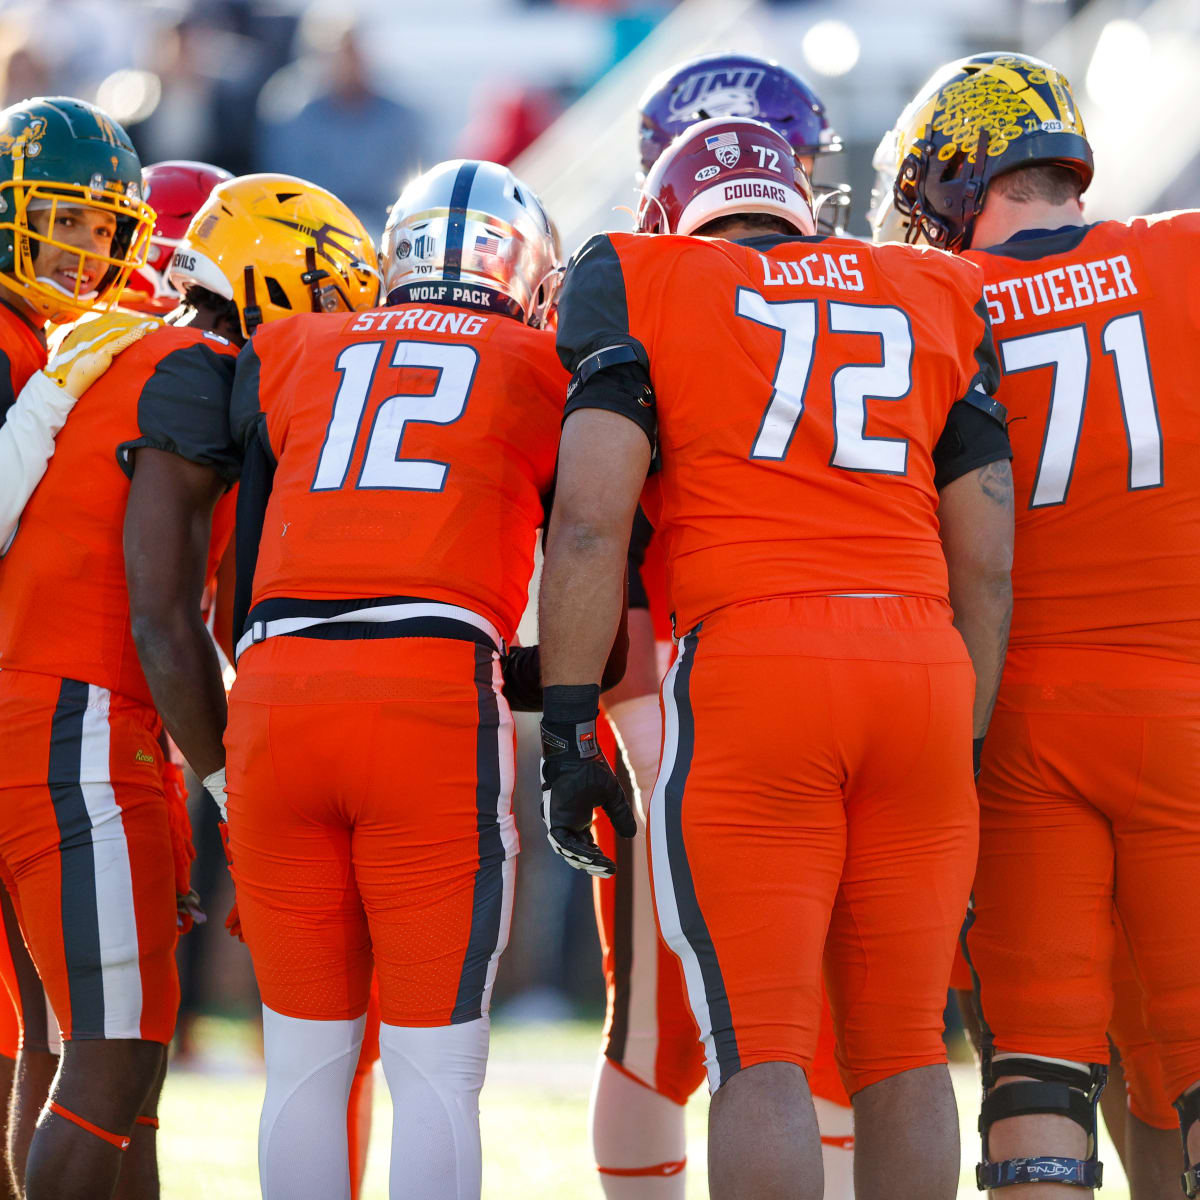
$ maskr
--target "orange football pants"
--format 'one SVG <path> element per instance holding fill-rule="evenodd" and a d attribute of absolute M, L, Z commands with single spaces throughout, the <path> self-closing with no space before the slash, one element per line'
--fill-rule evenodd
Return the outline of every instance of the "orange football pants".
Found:
<path fill-rule="evenodd" d="M 514 724 L 501 691 L 499 657 L 492 649 L 465 641 L 429 638 L 330 641 L 282 636 L 251 646 L 240 658 L 226 734 L 230 843 L 242 924 L 265 1005 L 284 1015 L 311 1020 L 354 1019 L 366 1011 L 373 965 L 378 974 L 382 1021 L 392 1025 L 433 1027 L 473 1020 L 487 1012 L 498 959 L 508 939 L 517 842 L 511 807 L 515 755 Z"/>
<path fill-rule="evenodd" d="M 177 937 L 174 872 L 156 715 L 149 707 L 86 683 L 20 671 L 0 670 L 0 871 L 64 1039 L 139 1039 L 168 1043 L 173 1033 L 180 996 L 174 954 Z"/>
<path fill-rule="evenodd" d="M 684 1104 L 706 1079 L 703 1048 L 688 1004 L 680 962 L 659 936 L 650 889 L 647 839 L 643 830 L 633 839 L 618 838 L 609 821 L 597 820 L 593 831 L 602 850 L 618 865 L 615 878 L 594 878 L 594 896 L 606 989 L 606 1017 L 602 1045 L 606 1058 L 631 1078 L 680 1105 Z M 850 1103 L 837 1070 L 829 1002 L 822 991 L 821 1031 L 808 1079 L 812 1095 L 846 1107 Z M 616 749 L 603 746 L 607 756 Z"/>
<path fill-rule="evenodd" d="M 1114 1007 L 1108 1033 L 1120 1052 L 1129 1110 L 1142 1122 L 1156 1128 L 1170 1130 L 1178 1128 L 1178 1117 L 1166 1090 L 1159 1049 L 1148 1029 L 1143 1014 L 1143 989 L 1137 977 L 1124 931 L 1118 926 L 1115 937 L 1113 972 Z"/>
<path fill-rule="evenodd" d="M 1200 771 L 1200 686 L 1188 687 L 1187 670 L 1169 661 L 1110 650 L 1019 650 L 1011 652 L 985 749 L 980 787 L 981 849 L 975 889 L 975 918 L 966 943 L 980 983 L 981 1014 L 998 1050 L 1031 1053 L 1083 1062 L 1108 1062 L 1107 1031 L 1113 1011 L 1114 901 L 1144 993 L 1145 1026 L 1158 1045 L 1166 1094 L 1173 1100 L 1200 1078 L 1200 912 L 1195 903 L 1196 864 L 1200 861 L 1200 804 L 1194 790 Z"/>
<path fill-rule="evenodd" d="M 786 1061 L 810 1068 L 819 1032 L 822 966 L 836 1026 L 838 1068 L 849 1095 L 897 1073 L 946 1061 L 942 1034 L 947 985 L 976 860 L 977 818 L 970 750 L 974 679 L 968 656 L 944 602 L 904 597 L 805 597 L 765 601 L 723 609 L 681 640 L 679 657 L 663 683 L 665 731 L 661 770 L 649 808 L 652 877 L 660 930 L 682 964 L 688 997 L 704 1048 L 711 1091 L 739 1070 L 762 1061 Z"/>

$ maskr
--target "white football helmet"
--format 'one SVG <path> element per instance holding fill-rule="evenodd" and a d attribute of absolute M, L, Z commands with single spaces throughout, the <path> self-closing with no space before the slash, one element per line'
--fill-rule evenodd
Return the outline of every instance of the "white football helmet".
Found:
<path fill-rule="evenodd" d="M 555 232 L 538 196 L 504 166 L 480 160 L 449 160 L 435 166 L 408 184 L 392 207 L 383 236 L 381 255 L 387 301 L 422 300 L 452 304 L 464 301 L 502 311 L 536 328 L 546 325 L 563 272 Z"/>

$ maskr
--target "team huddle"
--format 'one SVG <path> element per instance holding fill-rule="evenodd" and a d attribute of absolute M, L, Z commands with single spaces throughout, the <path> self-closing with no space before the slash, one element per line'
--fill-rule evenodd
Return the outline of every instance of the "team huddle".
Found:
<path fill-rule="evenodd" d="M 1102 1185 L 1096 1124 L 1115 1046 L 1126 1086 L 1104 1110 L 1137 1200 L 1200 1193 L 1200 937 L 1190 884 L 1200 833 L 1188 789 L 1200 756 L 1200 417 L 1190 392 L 1200 314 L 1197 212 L 1086 223 L 1082 203 L 1094 161 L 1067 79 L 1022 54 L 979 54 L 938 71 L 879 144 L 869 244 L 844 234 L 850 189 L 810 182 L 841 148 L 817 96 L 780 64 L 724 54 L 683 64 L 652 82 L 642 100 L 636 231 L 596 234 L 564 264 L 551 214 L 508 168 L 484 161 L 444 161 L 404 187 L 377 250 L 357 217 L 329 191 L 288 175 L 233 176 L 207 163 L 141 164 L 120 125 L 82 100 L 38 97 L 0 113 L 0 680 L 0 968 L 11 1000 L 0 1022 L 0 1090 L 11 1091 L 0 1194 L 31 1200 L 157 1197 L 156 1111 L 179 1003 L 175 942 L 200 919 L 180 760 L 217 804 L 238 901 L 226 924 L 248 944 L 262 998 L 267 1079 L 257 1165 L 266 1200 L 357 1196 L 370 1068 L 379 1059 L 392 1097 L 391 1196 L 464 1200 L 481 1195 L 480 1111 L 493 983 L 511 924 L 516 864 L 514 711 L 541 712 L 543 818 L 552 849 L 593 877 L 609 1004 L 590 1114 L 598 1189 L 611 1200 L 683 1200 L 686 1175 L 685 1102 L 708 1078 L 710 1195 L 721 1198 L 951 1200 L 959 1182 L 958 1118 L 942 1034 L 947 988 L 957 990 L 981 1060 L 979 1189 L 1071 1198 Z M 540 534 L 539 644 L 514 646 Z"/>

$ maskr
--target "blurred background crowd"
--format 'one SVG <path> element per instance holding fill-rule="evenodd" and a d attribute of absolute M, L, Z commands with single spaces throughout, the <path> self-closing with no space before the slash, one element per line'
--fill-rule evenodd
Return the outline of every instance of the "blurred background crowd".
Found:
<path fill-rule="evenodd" d="M 1195 81 L 1200 60 L 1200 3 L 1182 0 L 597 0 L 0 0 L 0 94 L 5 105 L 35 94 L 71 94 L 95 101 L 127 127 L 144 163 L 185 157 L 216 163 L 236 173 L 273 169 L 299 175 L 335 191 L 377 235 L 404 180 L 448 156 L 479 157 L 511 165 L 541 192 L 562 233 L 567 254 L 595 228 L 627 228 L 629 217 L 614 209 L 633 206 L 637 99 L 654 73 L 698 53 L 735 50 L 776 58 L 806 78 L 822 98 L 846 152 L 823 158 L 817 176 L 854 185 L 852 233 L 865 235 L 874 147 L 910 97 L 940 63 L 981 50 L 1016 49 L 1050 59 L 1073 80 L 1096 152 L 1097 179 L 1087 197 L 1092 216 L 1115 216 L 1200 204 L 1200 112 Z M 538 810 L 536 723 L 522 724 L 517 804 L 523 840 L 512 944 L 500 968 L 496 1004 L 511 1018 L 600 1013 L 604 994 L 587 878 L 562 868 L 545 847 Z M 221 928 L 232 894 L 208 802 L 195 805 L 199 857 L 193 877 L 213 919 L 180 943 L 185 997 L 180 1034 L 184 1054 L 195 1014 L 258 1012 L 248 955 Z"/>

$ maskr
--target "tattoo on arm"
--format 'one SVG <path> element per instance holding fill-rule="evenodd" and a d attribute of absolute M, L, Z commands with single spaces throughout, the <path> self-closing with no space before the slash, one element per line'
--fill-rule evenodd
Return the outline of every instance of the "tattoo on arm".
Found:
<path fill-rule="evenodd" d="M 984 494 L 995 503 L 1011 510 L 1014 504 L 1014 490 L 1011 463 L 1007 460 L 998 460 L 983 467 L 979 474 L 979 484 Z"/>

